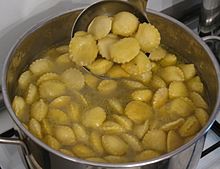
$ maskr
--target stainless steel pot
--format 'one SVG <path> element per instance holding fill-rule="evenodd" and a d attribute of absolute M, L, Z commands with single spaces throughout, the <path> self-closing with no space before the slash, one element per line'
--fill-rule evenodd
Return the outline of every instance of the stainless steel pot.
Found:
<path fill-rule="evenodd" d="M 36 166 L 46 169 L 59 169 L 88 168 L 129 168 L 131 167 L 147 169 L 192 169 L 196 167 L 200 158 L 203 147 L 206 134 L 214 121 L 220 104 L 220 73 L 218 64 L 214 56 L 205 43 L 183 24 L 172 18 L 160 13 L 152 11 L 148 11 L 148 18 L 160 31 L 162 39 L 162 43 L 174 51 L 184 56 L 187 61 L 195 64 L 204 83 L 208 93 L 210 112 L 211 112 L 209 121 L 199 133 L 191 141 L 172 152 L 166 154 L 154 159 L 142 162 L 121 164 L 98 163 L 86 161 L 76 158 L 72 158 L 52 149 L 32 135 L 29 131 L 25 129 L 12 110 L 11 103 L 14 96 L 18 77 L 27 66 L 34 60 L 36 55 L 41 51 L 50 47 L 56 44 L 69 43 L 72 24 L 74 20 L 81 10 L 77 9 L 75 10 L 66 12 L 55 17 L 41 22 L 23 35 L 14 46 L 6 59 L 4 65 L 2 83 L 2 90 L 4 100 L 11 117 L 17 126 L 20 134 L 19 138 L 12 139 L 8 138 L 0 138 L 0 143 L 15 144 L 21 145 L 29 165 L 36 169 Z"/>

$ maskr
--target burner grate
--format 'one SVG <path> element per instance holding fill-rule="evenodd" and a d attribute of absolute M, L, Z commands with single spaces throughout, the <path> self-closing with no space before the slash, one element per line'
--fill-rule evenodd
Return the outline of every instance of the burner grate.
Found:
<path fill-rule="evenodd" d="M 218 141 L 218 142 L 208 148 L 202 152 L 201 158 L 202 158 L 209 154 L 215 150 L 220 147 L 220 141 Z M 215 121 L 212 126 L 211 129 L 216 135 L 220 137 L 220 124 L 216 121 Z"/>

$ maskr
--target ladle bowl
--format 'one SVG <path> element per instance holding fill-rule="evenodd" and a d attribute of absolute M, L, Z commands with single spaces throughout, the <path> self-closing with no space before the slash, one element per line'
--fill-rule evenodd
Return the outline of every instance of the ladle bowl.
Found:
<path fill-rule="evenodd" d="M 130 12 L 136 16 L 139 20 L 141 22 L 148 22 L 145 10 L 147 2 L 147 0 L 137 0 L 125 1 L 107 0 L 103 0 L 105 1 L 100 1 L 93 4 L 83 10 L 76 19 L 74 23 L 72 28 L 71 37 L 73 37 L 75 32 L 80 31 L 87 31 L 88 26 L 93 19 L 97 16 L 103 15 L 112 16 L 122 11 L 125 11 Z"/>

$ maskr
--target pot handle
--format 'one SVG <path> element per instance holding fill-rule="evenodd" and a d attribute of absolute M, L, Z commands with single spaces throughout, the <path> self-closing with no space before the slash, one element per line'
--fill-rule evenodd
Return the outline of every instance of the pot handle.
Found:
<path fill-rule="evenodd" d="M 19 137 L 19 135 L 17 131 L 13 128 L 1 134 L 0 135 L 0 144 L 7 144 L 20 146 L 22 148 L 22 152 L 24 153 L 23 159 L 25 163 L 23 164 L 27 165 L 27 167 L 31 169 L 34 168 L 32 163 L 29 157 L 30 156 L 30 152 L 27 146 Z M 10 137 L 14 136 L 16 137 L 12 138 Z"/>
<path fill-rule="evenodd" d="M 18 135 L 19 135 L 17 131 L 16 130 L 12 128 L 12 129 L 9 130 L 1 134 L 0 135 L 0 144 L 7 144 L 16 145 L 20 146 L 25 154 L 25 155 L 29 155 L 30 154 L 28 149 L 25 143 L 20 139 Z M 15 136 L 18 138 L 9 138 L 13 136 Z"/>
<path fill-rule="evenodd" d="M 9 138 L 13 136 L 18 136 L 18 134 L 16 130 L 12 129 L 2 134 L 0 134 L 0 143 L 5 144 L 10 144 L 17 145 L 21 146 L 21 147 L 23 150 L 25 154 L 26 155 L 30 154 L 29 153 L 28 149 L 26 145 L 23 141 L 18 138 L 20 137 L 16 138 Z M 1 87 L 0 90 L 0 113 L 4 108 L 5 110 L 5 106 L 4 102 Z M 9 132 L 9 135 L 8 133 Z"/>
<path fill-rule="evenodd" d="M 220 37 L 219 36 L 215 36 L 211 35 L 210 36 L 206 36 L 202 38 L 203 40 L 203 41 L 207 42 L 209 40 L 219 40 L 220 42 Z"/>

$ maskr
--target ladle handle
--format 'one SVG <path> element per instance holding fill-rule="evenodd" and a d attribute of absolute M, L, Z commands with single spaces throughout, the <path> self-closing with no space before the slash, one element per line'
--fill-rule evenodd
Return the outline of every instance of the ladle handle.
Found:
<path fill-rule="evenodd" d="M 128 0 L 129 2 L 138 8 L 143 12 L 145 12 L 147 7 L 148 0 Z"/>

